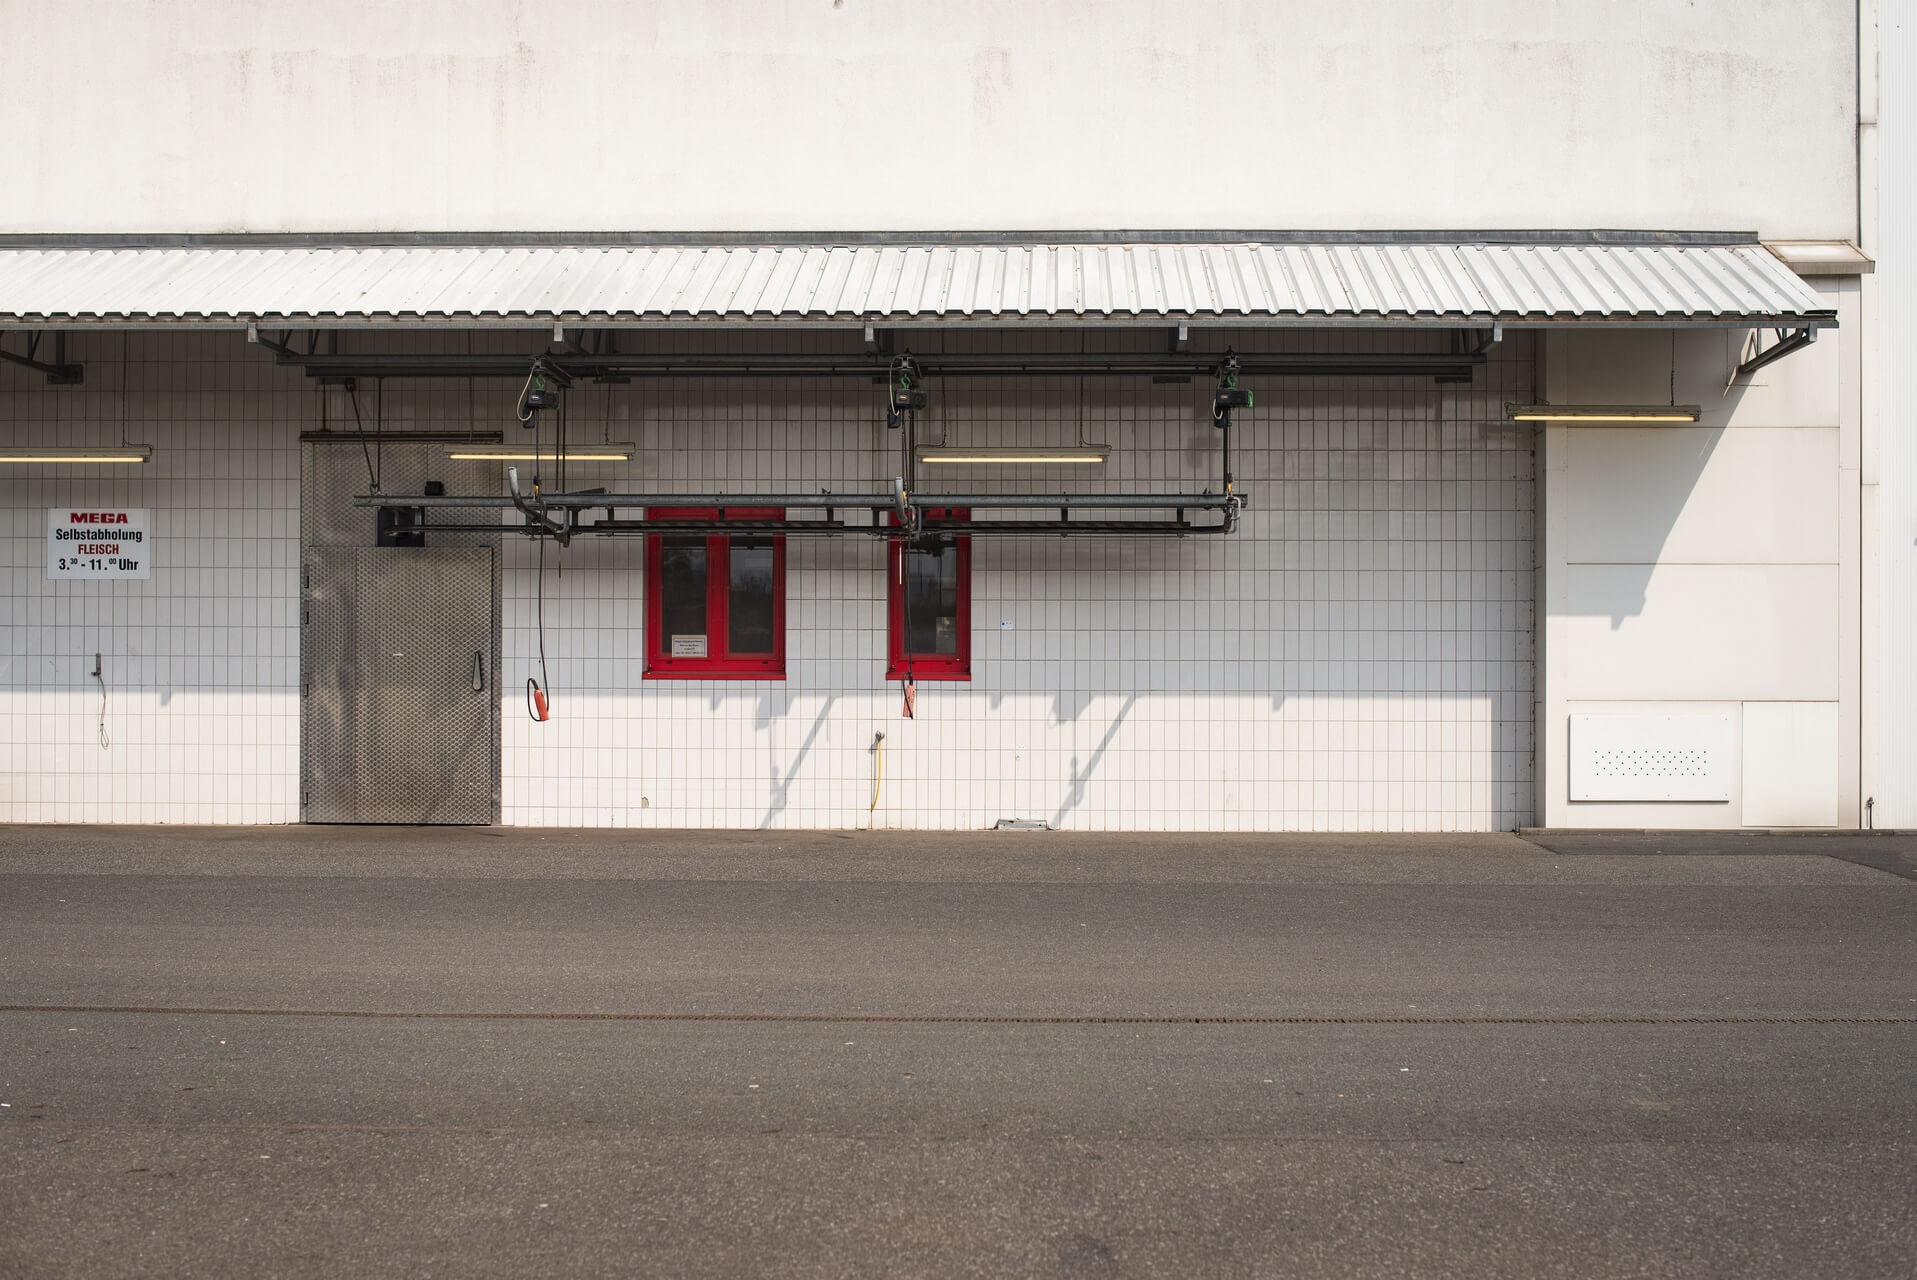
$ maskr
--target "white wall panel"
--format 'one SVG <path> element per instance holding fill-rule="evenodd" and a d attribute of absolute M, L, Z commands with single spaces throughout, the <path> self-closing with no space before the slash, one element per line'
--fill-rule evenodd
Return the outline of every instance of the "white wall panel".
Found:
<path fill-rule="evenodd" d="M 1917 827 L 1917 663 L 1910 660 L 1917 651 L 1917 364 L 1910 355 L 1917 347 L 1917 15 L 1909 5 L 1883 4 L 1880 9 L 1881 69 L 1881 169 L 1879 262 L 1876 295 L 1881 323 L 1878 339 L 1876 427 L 1881 441 L 1881 523 L 1870 593 L 1882 598 L 1881 686 L 1866 693 L 1880 711 L 1881 768 L 1876 779 L 1874 821 L 1881 827 Z"/>
<path fill-rule="evenodd" d="M 1827 702 L 1840 709 L 1835 748 L 1800 744 L 1797 759 L 1806 774 L 1834 779 L 1819 792 L 1852 793 L 1838 817 L 1847 824 L 1856 818 L 1858 460 L 1856 371 L 1865 340 L 1855 280 L 1823 279 L 1815 287 L 1836 303 L 1842 328 L 1726 388 L 1744 335 L 1731 332 L 1552 332 L 1544 338 L 1543 389 L 1548 402 L 1698 403 L 1704 414 L 1697 427 L 1638 428 L 1553 426 L 1541 432 L 1541 647 L 1539 811 L 1546 825 L 1721 827 L 1747 822 L 1740 793 L 1728 805 L 1573 801 L 1570 720 L 1579 713 L 1685 715 L 1728 705 L 1740 717 L 1743 700 Z"/>
<path fill-rule="evenodd" d="M 1840 709 L 1836 702 L 1752 702 L 1745 704 L 1743 718 L 1743 824 L 1756 827 L 1835 826 L 1839 820 L 1839 780 L 1844 757 L 1839 745 Z"/>
<path fill-rule="evenodd" d="M 1746 431 L 1711 428 L 1566 428 L 1570 478 L 1566 493 L 1564 556 L 1569 563 L 1745 563 L 1835 564 L 1839 557 L 1838 431 L 1835 427 Z"/>
<path fill-rule="evenodd" d="M 1565 698 L 1576 700 L 1630 699 L 1645 700 L 1751 699 L 1836 700 L 1840 688 L 1837 640 L 1839 575 L 1836 565 L 1666 565 L 1565 565 L 1558 569 L 1565 587 L 1552 641 L 1561 651 Z"/>
<path fill-rule="evenodd" d="M 1855 8 L 1846 0 L 1805 0 L 1756 12 L 1742 0 L 1512 0 L 1472 5 L 1449 0 L 1051 0 L 715 0 L 694 4 L 448 0 L 429 2 L 238 0 L 156 5 L 73 1 L 0 6 L 0 84 L 7 85 L 11 158 L 0 231 L 665 230 L 1173 227 L 1616 227 L 1756 230 L 1774 238 L 1846 238 L 1855 235 Z"/>
<path fill-rule="evenodd" d="M 1689 404 L 1701 408 L 1700 427 L 1837 427 L 1842 413 L 1844 329 L 1821 331 L 1817 342 L 1765 367 L 1733 379 L 1735 366 L 1757 348 L 1745 349 L 1752 331 L 1702 328 L 1689 331 L 1646 329 L 1559 331 L 1548 334 L 1551 374 L 1544 392 L 1549 402 L 1564 404 Z M 1855 299 L 1855 284 L 1824 277 L 1810 283 L 1840 311 L 1840 324 L 1854 329 L 1859 317 L 1843 309 Z M 1765 330 L 1762 346 L 1771 345 L 1776 336 Z"/>
<path fill-rule="evenodd" d="M 1570 716 L 1570 797 L 1573 802 L 1596 801 L 1655 802 L 1729 802 L 1733 793 L 1732 718 L 1727 715 L 1671 714 L 1654 716 L 1602 713 Z"/>
<path fill-rule="evenodd" d="M 1554 727 L 1555 742 L 1542 744 L 1541 756 L 1554 756 L 1562 763 L 1540 806 L 1540 822 L 1549 826 L 1621 829 L 1720 829 L 1737 827 L 1741 822 L 1742 786 L 1743 704 L 1735 701 L 1602 701 L 1567 703 L 1565 718 Z M 1729 801 L 1569 801 L 1568 759 L 1573 745 L 1572 723 L 1589 718 L 1621 718 L 1651 719 L 1710 719 L 1729 724 L 1723 768 L 1732 784 Z"/>

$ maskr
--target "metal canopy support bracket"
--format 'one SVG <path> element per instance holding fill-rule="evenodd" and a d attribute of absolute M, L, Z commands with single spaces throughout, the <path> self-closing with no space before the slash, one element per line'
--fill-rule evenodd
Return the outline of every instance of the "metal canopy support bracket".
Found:
<path fill-rule="evenodd" d="M 1781 328 L 1774 330 L 1777 340 L 1767 349 L 1758 349 L 1761 339 L 1762 330 L 1753 330 L 1743 349 L 1744 359 L 1734 368 L 1730 381 L 1733 386 L 1737 380 L 1813 343 L 1816 339 L 1816 329 L 1809 326 L 1795 329 Z"/>
<path fill-rule="evenodd" d="M 80 385 L 84 383 L 84 366 L 78 363 L 69 363 L 66 359 L 65 334 L 56 332 L 53 336 L 53 358 L 51 363 L 37 359 L 41 335 L 29 333 L 26 352 L 24 356 L 0 348 L 0 360 L 43 373 L 50 385 Z"/>

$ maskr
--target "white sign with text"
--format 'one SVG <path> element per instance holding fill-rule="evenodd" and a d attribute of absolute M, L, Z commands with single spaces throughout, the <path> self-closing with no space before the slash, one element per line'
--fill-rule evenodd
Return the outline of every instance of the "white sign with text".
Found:
<path fill-rule="evenodd" d="M 150 509 L 116 509 L 63 507 L 47 509 L 47 578 L 52 579 L 151 578 L 152 549 L 150 534 Z"/>

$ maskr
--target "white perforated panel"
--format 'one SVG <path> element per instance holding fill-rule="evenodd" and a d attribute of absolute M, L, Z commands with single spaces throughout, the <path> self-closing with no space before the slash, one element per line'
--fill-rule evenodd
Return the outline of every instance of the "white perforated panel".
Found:
<path fill-rule="evenodd" d="M 1728 802 L 1731 797 L 1731 721 L 1727 715 L 1665 716 L 1573 715 L 1570 719 L 1570 800 L 1575 801 L 1651 801 Z"/>

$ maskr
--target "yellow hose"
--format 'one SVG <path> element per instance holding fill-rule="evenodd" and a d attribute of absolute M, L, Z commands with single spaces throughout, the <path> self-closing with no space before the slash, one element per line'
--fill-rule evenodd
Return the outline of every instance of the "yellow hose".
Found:
<path fill-rule="evenodd" d="M 869 812 L 875 814 L 879 802 L 883 779 L 884 739 L 884 732 L 878 732 L 875 737 L 874 748 L 876 756 L 875 781 L 872 799 Z"/>

